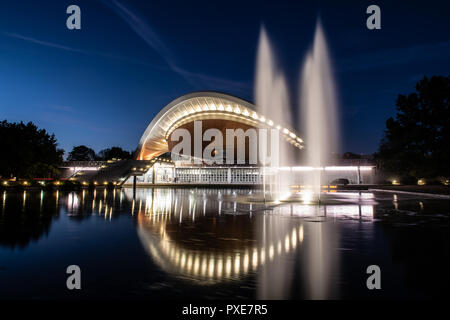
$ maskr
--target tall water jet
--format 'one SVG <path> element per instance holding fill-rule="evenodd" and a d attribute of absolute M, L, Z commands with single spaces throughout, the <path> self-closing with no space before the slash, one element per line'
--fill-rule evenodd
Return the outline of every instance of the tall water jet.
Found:
<path fill-rule="evenodd" d="M 255 93 L 255 102 L 259 112 L 266 117 L 266 122 L 270 119 L 273 123 L 280 124 L 289 124 L 291 117 L 291 113 L 286 82 L 283 74 L 277 69 L 276 60 L 273 54 L 270 43 L 264 28 L 262 27 L 260 33 L 258 48 L 256 70 Z M 292 158 L 291 151 L 292 147 L 283 142 L 280 133 L 278 142 L 279 148 L 279 164 L 271 162 L 267 167 L 263 163 L 264 177 L 264 192 L 270 191 L 270 198 L 278 199 L 289 192 L 289 183 L 285 180 L 280 181 L 278 171 L 280 165 L 287 165 Z"/>
<path fill-rule="evenodd" d="M 306 57 L 301 78 L 300 98 L 301 108 L 301 121 L 305 129 L 306 147 L 306 157 L 307 165 L 314 167 L 311 175 L 307 177 L 306 184 L 312 187 L 315 197 L 320 197 L 321 187 L 321 173 L 325 166 L 330 162 L 332 152 L 338 151 L 337 104 L 335 87 L 329 55 L 326 41 L 320 21 L 318 20 L 315 33 L 313 45 Z"/>

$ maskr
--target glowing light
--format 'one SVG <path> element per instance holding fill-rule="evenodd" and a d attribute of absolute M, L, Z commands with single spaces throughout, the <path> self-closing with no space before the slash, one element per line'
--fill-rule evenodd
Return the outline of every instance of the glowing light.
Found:
<path fill-rule="evenodd" d="M 346 166 L 340 166 L 324 167 L 326 168 L 320 167 L 308 167 L 304 166 L 306 167 L 292 167 L 293 172 L 294 171 L 308 171 L 317 170 L 336 171 L 358 171 L 358 167 Z M 372 167 L 359 167 L 361 171 L 367 171 L 372 170 Z"/>
<path fill-rule="evenodd" d="M 258 263 L 258 254 L 257 249 L 254 249 L 253 251 L 252 262 L 252 266 L 255 271 Z"/>
<path fill-rule="evenodd" d="M 244 272 L 247 272 L 249 264 L 249 256 L 247 251 L 244 256 L 243 263 Z"/>
<path fill-rule="evenodd" d="M 291 244 L 293 248 L 295 248 L 297 243 L 297 236 L 295 228 L 294 228 L 292 232 L 291 239 Z"/>
<path fill-rule="evenodd" d="M 236 256 L 235 260 L 234 271 L 236 274 L 239 273 L 240 267 L 240 257 L 238 256 Z"/>
<path fill-rule="evenodd" d="M 291 196 L 291 192 L 287 192 L 283 194 L 282 194 L 279 200 L 282 201 L 287 199 Z"/>
<path fill-rule="evenodd" d="M 303 225 L 301 225 L 299 229 L 299 240 L 302 244 L 304 238 L 304 234 Z"/>
<path fill-rule="evenodd" d="M 253 119 L 258 120 L 258 116 L 256 112 L 254 112 L 252 116 Z"/>
<path fill-rule="evenodd" d="M 194 270 L 193 270 L 195 275 L 197 275 L 199 270 L 200 263 L 199 259 L 200 260 L 198 255 L 196 255 L 194 265 Z"/>
<path fill-rule="evenodd" d="M 290 249 L 289 237 L 290 236 L 286 235 L 285 240 L 285 252 L 288 253 Z"/>
<path fill-rule="evenodd" d="M 223 268 L 223 264 L 222 259 L 219 259 L 217 265 L 217 275 L 218 277 L 222 277 Z"/>
<path fill-rule="evenodd" d="M 358 167 L 356 166 L 332 166 L 328 167 L 325 167 L 325 170 L 328 171 L 357 171 L 358 169 Z"/>
<path fill-rule="evenodd" d="M 226 109 L 228 112 L 232 112 L 232 108 L 229 104 Z"/>
<path fill-rule="evenodd" d="M 214 258 L 210 258 L 209 263 L 209 277 L 213 277 L 214 275 Z"/>
<path fill-rule="evenodd" d="M 285 128 L 283 130 L 284 135 L 285 134 L 289 134 L 289 130 Z"/>
<path fill-rule="evenodd" d="M 236 107 L 234 111 L 236 114 L 240 114 L 241 112 L 240 108 L 238 107 Z"/>
<path fill-rule="evenodd" d="M 226 268 L 225 267 L 226 275 L 229 276 L 230 276 L 231 272 L 231 257 L 227 257 Z"/>
<path fill-rule="evenodd" d="M 310 191 L 305 191 L 301 193 L 301 197 L 303 202 L 306 204 L 310 204 L 312 201 L 313 197 L 313 193 Z"/>
<path fill-rule="evenodd" d="M 207 271 L 207 263 L 206 259 L 207 259 L 205 255 L 202 260 L 202 275 L 205 276 Z"/>
<path fill-rule="evenodd" d="M 268 122 L 267 120 L 267 124 L 270 126 L 273 126 L 273 122 L 274 121 L 270 120 Z"/>
<path fill-rule="evenodd" d="M 260 122 L 263 122 L 263 124 L 266 120 L 264 116 L 261 116 L 260 118 Z"/>
<path fill-rule="evenodd" d="M 274 255 L 274 248 L 272 243 L 269 248 L 269 258 L 272 262 Z"/>

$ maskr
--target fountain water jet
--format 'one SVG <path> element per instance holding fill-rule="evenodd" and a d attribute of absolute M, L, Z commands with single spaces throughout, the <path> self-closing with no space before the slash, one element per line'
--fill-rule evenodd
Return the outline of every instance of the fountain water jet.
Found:
<path fill-rule="evenodd" d="M 257 58 L 255 92 L 255 101 L 259 112 L 267 117 L 268 115 L 274 123 L 279 123 L 288 124 L 291 119 L 291 112 L 289 103 L 287 85 L 283 74 L 277 69 L 275 60 L 270 43 L 264 28 L 262 26 L 260 34 Z M 287 165 L 292 158 L 291 147 L 280 141 L 278 141 L 280 148 L 279 159 L 279 163 L 271 162 L 267 167 L 263 158 L 264 173 L 263 176 L 264 198 L 267 192 L 270 200 L 277 200 L 289 192 L 289 183 L 285 180 L 280 181 L 278 172 L 280 164 Z M 281 133 L 279 138 L 281 139 Z"/>
<path fill-rule="evenodd" d="M 311 186 L 314 198 L 320 199 L 321 187 L 321 174 L 322 168 L 330 161 L 331 152 L 337 151 L 338 145 L 337 109 L 336 94 L 330 59 L 325 38 L 320 21 L 318 20 L 315 33 L 313 45 L 305 60 L 301 77 L 300 99 L 301 109 L 301 117 L 300 121 L 305 129 L 307 165 L 311 166 L 315 168 L 307 178 L 306 185 Z"/>
<path fill-rule="evenodd" d="M 301 196 L 309 198 L 303 202 L 314 203 L 320 200 L 321 188 L 321 172 L 330 161 L 331 154 L 338 150 L 337 101 L 331 63 L 325 38 L 319 19 L 316 26 L 313 44 L 305 59 L 300 81 L 300 99 L 299 126 L 304 129 L 306 141 L 306 165 L 315 168 L 309 174 L 305 174 L 303 184 L 310 188 L 303 192 Z M 270 117 L 274 122 L 289 125 L 292 113 L 290 109 L 286 82 L 283 74 L 277 69 L 276 62 L 270 43 L 264 28 L 261 28 L 258 49 L 256 70 L 255 93 L 255 100 L 259 113 Z M 290 193 L 289 186 L 292 178 L 281 178 L 280 166 L 289 166 L 294 156 L 292 147 L 282 141 L 280 132 L 279 148 L 279 164 L 271 162 L 268 166 L 263 158 L 264 199 L 275 200 L 283 200 Z M 296 201 L 296 197 L 289 195 L 289 201 Z"/>

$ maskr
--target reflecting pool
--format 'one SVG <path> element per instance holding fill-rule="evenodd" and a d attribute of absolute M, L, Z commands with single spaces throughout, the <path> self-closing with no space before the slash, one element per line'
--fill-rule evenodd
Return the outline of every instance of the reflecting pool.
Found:
<path fill-rule="evenodd" d="M 258 191 L 245 189 L 138 188 L 135 197 L 130 189 L 67 192 L 46 191 L 2 192 L 0 203 L 0 299 L 103 299 L 112 298 L 135 299 L 334 299 L 361 298 L 440 298 L 449 296 L 450 274 L 450 200 L 391 193 L 347 192 L 331 204 L 318 207 L 299 203 L 285 203 L 268 208 L 244 200 Z M 77 264 L 81 268 L 82 290 L 66 289 L 66 267 Z M 381 268 L 381 290 L 367 290 L 367 266 L 376 264 Z"/>

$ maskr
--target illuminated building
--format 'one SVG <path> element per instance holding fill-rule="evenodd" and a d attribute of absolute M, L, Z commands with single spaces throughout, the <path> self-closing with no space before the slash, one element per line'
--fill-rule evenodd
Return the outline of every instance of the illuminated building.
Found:
<path fill-rule="evenodd" d="M 373 166 L 369 163 L 357 162 L 317 168 L 298 165 L 303 154 L 304 142 L 294 129 L 282 123 L 276 123 L 267 115 L 260 114 L 254 105 L 237 97 L 217 92 L 194 92 L 178 98 L 168 104 L 152 119 L 139 141 L 134 160 L 120 160 L 85 164 L 78 162 L 66 165 L 68 177 L 80 181 L 84 184 L 98 182 L 131 185 L 136 177 L 137 185 L 162 184 L 253 185 L 261 184 L 265 176 L 276 176 L 280 179 L 288 179 L 295 185 L 303 185 L 305 176 L 321 169 L 324 185 L 340 179 L 352 184 L 371 183 L 373 176 Z M 280 150 L 290 149 L 292 157 L 284 160 L 277 166 L 262 168 L 259 161 L 252 162 L 251 153 L 261 147 L 250 138 L 249 132 L 265 129 L 267 133 L 276 131 Z M 213 141 L 204 141 L 205 134 L 209 129 L 221 133 L 222 141 L 220 155 L 223 162 L 207 163 L 204 158 L 195 157 L 194 151 L 200 149 L 201 156 Z M 191 138 L 190 145 L 191 152 L 188 161 L 172 160 L 173 151 L 179 140 L 172 137 L 178 129 L 188 132 Z M 236 144 L 228 145 L 226 139 L 229 130 L 240 131 L 246 134 L 242 138 L 243 146 L 238 152 Z M 200 147 L 196 148 L 194 141 L 197 131 L 196 126 L 201 120 Z M 232 157 L 231 164 L 226 156 Z M 214 154 L 218 151 L 213 149 Z"/>

